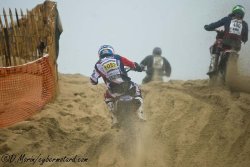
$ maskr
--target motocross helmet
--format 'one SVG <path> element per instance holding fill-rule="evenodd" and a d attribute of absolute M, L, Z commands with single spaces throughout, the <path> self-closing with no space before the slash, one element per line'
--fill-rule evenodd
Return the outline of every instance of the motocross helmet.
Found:
<path fill-rule="evenodd" d="M 240 16 L 242 19 L 244 17 L 245 13 L 245 8 L 244 7 L 240 5 L 235 5 L 237 6 L 233 7 L 232 12 L 232 14 Z"/>
<path fill-rule="evenodd" d="M 155 47 L 153 50 L 153 55 L 159 55 L 159 57 L 162 53 L 162 51 L 160 47 Z"/>
<path fill-rule="evenodd" d="M 102 58 L 113 55 L 114 54 L 114 50 L 112 46 L 108 45 L 102 45 L 99 49 L 98 54 L 100 59 L 101 58 Z"/>

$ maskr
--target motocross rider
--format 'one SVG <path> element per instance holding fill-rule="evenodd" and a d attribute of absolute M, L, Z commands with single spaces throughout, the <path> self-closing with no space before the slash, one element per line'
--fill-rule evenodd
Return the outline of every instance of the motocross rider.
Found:
<path fill-rule="evenodd" d="M 244 7 L 240 5 L 235 5 L 237 6 L 233 7 L 232 12 L 227 16 L 216 22 L 204 26 L 204 29 L 208 31 L 212 31 L 219 27 L 224 26 L 223 48 L 223 49 L 227 50 L 228 49 L 233 49 L 237 51 L 240 51 L 241 47 L 241 42 L 247 43 L 248 39 L 248 24 L 243 20 L 245 13 L 245 9 Z M 214 72 L 217 65 L 215 59 L 217 58 L 212 56 L 211 67 L 214 67 L 210 69 L 209 70 L 208 74 Z"/>
<path fill-rule="evenodd" d="M 104 95 L 105 99 L 105 103 L 106 103 L 111 114 L 112 122 L 113 125 L 117 123 L 117 119 L 114 113 L 114 101 L 115 97 L 122 95 L 124 92 L 128 92 L 133 96 L 135 97 L 136 103 L 138 105 L 137 114 L 139 119 L 144 120 L 145 120 L 142 108 L 143 99 L 142 98 L 141 91 L 139 87 L 136 83 L 132 82 L 130 77 L 128 77 L 127 73 L 125 70 L 124 66 L 126 66 L 137 72 L 142 72 L 142 68 L 138 63 L 134 62 L 131 61 L 126 58 L 114 53 L 114 50 L 112 46 L 108 45 L 102 45 L 98 51 L 99 59 L 95 65 L 94 70 L 90 78 L 90 80 L 93 85 L 97 85 L 98 83 L 98 78 L 102 77 L 107 87 L 106 93 Z"/>
<path fill-rule="evenodd" d="M 162 51 L 160 47 L 155 47 L 153 50 L 152 55 L 150 55 L 146 57 L 142 60 L 140 64 L 146 67 L 147 67 L 146 74 L 147 74 L 145 78 L 143 79 L 142 83 L 145 84 L 151 81 L 152 80 L 154 75 L 158 75 L 162 78 L 164 76 L 170 77 L 171 72 L 171 68 L 170 64 L 166 58 L 161 56 L 162 55 Z"/>

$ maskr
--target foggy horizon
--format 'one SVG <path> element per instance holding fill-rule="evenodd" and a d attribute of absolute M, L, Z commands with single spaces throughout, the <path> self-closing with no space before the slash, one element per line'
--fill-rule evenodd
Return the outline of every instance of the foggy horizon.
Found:
<path fill-rule="evenodd" d="M 162 56 L 166 57 L 170 63 L 172 68 L 171 80 L 205 79 L 209 78 L 206 74 L 210 61 L 209 48 L 215 40 L 216 32 L 208 32 L 203 29 L 204 25 L 214 22 L 228 15 L 231 11 L 233 6 L 240 4 L 244 6 L 246 10 L 245 21 L 250 24 L 250 3 L 243 0 L 234 0 L 226 1 L 206 0 L 202 1 L 196 0 L 191 1 L 185 0 L 169 1 L 171 0 L 109 0 L 102 4 L 97 0 L 88 1 L 84 0 L 80 1 L 74 0 L 68 1 L 62 0 L 56 2 L 64 30 L 60 38 L 60 48 L 58 60 L 59 73 L 79 73 L 86 76 L 90 76 L 98 59 L 97 53 L 100 46 L 104 44 L 109 44 L 113 46 L 116 53 L 126 57 L 131 60 L 140 63 L 143 58 L 151 54 L 154 47 L 161 47 L 163 52 Z M 0 4 L 1 8 L 15 8 L 30 9 L 34 8 L 37 4 L 45 2 L 42 0 L 0 0 Z M 239 65 L 244 74 L 249 74 L 250 59 L 248 54 L 250 50 L 250 41 L 242 45 L 242 50 L 238 53 L 240 54 Z M 130 72 L 129 75 L 133 81 L 140 83 L 146 73 Z"/>

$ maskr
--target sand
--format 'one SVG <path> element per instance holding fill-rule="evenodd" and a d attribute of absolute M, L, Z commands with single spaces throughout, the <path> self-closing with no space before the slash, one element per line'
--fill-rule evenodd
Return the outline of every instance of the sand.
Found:
<path fill-rule="evenodd" d="M 183 81 L 171 81 L 167 83 L 155 82 L 141 86 L 144 98 L 144 109 L 147 116 L 147 122 L 135 122 L 133 131 L 111 129 L 111 123 L 110 116 L 103 100 L 104 85 L 92 86 L 89 82 L 88 78 L 78 74 L 72 75 L 61 74 L 59 79 L 60 93 L 54 103 L 49 104 L 39 113 L 27 120 L 6 128 L 0 129 L 0 166 L 11 167 L 45 166 L 50 167 L 78 167 L 82 166 L 95 167 L 205 167 L 249 167 L 250 163 L 250 94 L 239 92 L 231 92 L 225 87 L 208 87 L 208 80 Z M 67 162 L 44 162 L 48 158 L 72 158 L 76 157 L 83 162 L 72 162 L 72 159 Z M 12 163 L 7 155 L 12 156 L 14 160 Z"/>

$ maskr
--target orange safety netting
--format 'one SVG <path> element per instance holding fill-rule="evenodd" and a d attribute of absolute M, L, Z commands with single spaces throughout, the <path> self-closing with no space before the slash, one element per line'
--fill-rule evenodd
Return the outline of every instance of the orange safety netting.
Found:
<path fill-rule="evenodd" d="M 18 66 L 6 67 L 0 67 L 0 127 L 5 127 L 12 124 L 22 121 L 28 118 L 41 109 L 48 102 L 52 99 L 55 93 L 56 86 L 54 74 L 54 68 L 51 63 L 48 55 L 45 56 L 35 61 L 22 65 Z"/>

